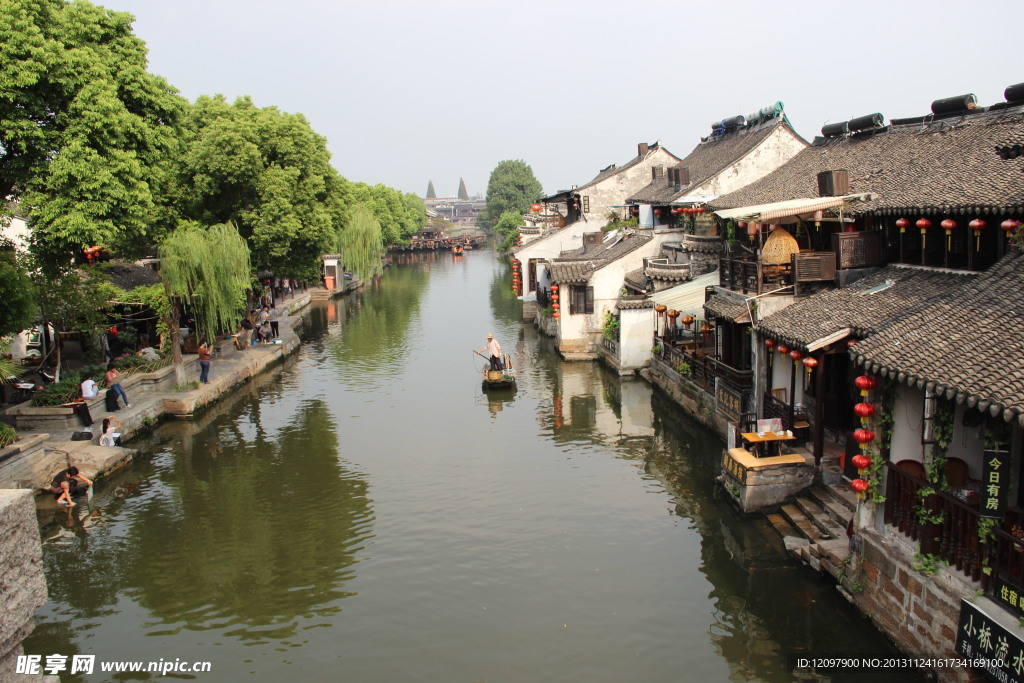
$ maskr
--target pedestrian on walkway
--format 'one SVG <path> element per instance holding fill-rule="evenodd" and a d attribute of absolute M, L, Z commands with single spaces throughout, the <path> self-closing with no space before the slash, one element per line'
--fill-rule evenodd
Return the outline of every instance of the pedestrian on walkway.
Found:
<path fill-rule="evenodd" d="M 269 308 L 269 321 L 273 338 L 276 339 L 280 338 L 279 325 L 279 315 L 275 305 L 271 304 Z"/>
<path fill-rule="evenodd" d="M 200 378 L 201 383 L 208 383 L 208 378 L 212 354 L 212 350 L 210 344 L 204 340 L 198 347 L 199 364 L 201 369 Z"/>

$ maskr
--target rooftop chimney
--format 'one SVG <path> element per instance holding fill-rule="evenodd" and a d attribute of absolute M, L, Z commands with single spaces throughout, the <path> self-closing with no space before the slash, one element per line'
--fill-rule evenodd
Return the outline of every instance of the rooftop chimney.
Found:
<path fill-rule="evenodd" d="M 642 157 L 646 156 L 649 151 L 649 146 L 647 142 L 638 143 L 638 156 L 642 158 Z"/>

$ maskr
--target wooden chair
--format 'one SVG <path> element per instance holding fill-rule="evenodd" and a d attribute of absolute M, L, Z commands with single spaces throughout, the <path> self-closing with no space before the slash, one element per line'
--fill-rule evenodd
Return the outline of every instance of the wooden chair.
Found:
<path fill-rule="evenodd" d="M 921 479 L 927 480 L 926 471 L 923 464 L 915 460 L 905 459 L 896 463 L 896 466 L 908 473 Z"/>
<path fill-rule="evenodd" d="M 947 482 L 950 487 L 962 487 L 967 485 L 970 481 L 967 463 L 961 459 L 957 458 L 948 458 L 945 469 L 945 474 Z"/>

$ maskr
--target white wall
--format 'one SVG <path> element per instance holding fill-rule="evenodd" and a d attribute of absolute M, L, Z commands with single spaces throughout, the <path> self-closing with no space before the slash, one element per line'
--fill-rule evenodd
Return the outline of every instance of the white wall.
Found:
<path fill-rule="evenodd" d="M 654 334 L 655 314 L 653 308 L 620 310 L 620 356 L 619 360 L 621 369 L 639 368 L 648 364 L 650 360 Z"/>
<path fill-rule="evenodd" d="M 896 462 L 907 459 L 923 462 L 923 446 L 921 442 L 922 415 L 924 400 L 924 394 L 923 390 L 900 384 L 897 388 L 893 408 L 893 433 L 891 438 L 890 455 L 890 460 Z"/>
<path fill-rule="evenodd" d="M 655 151 L 648 154 L 646 158 L 628 169 L 623 170 L 596 184 L 579 190 L 581 196 L 589 196 L 589 211 L 586 218 L 604 218 L 613 208 L 624 204 L 626 199 L 651 183 L 651 166 L 663 165 L 666 169 L 679 163 L 679 159 L 660 147 Z M 622 209 L 615 209 L 621 215 Z"/>
<path fill-rule="evenodd" d="M 719 173 L 692 190 L 692 194 L 703 194 L 720 196 L 737 190 L 779 168 L 806 147 L 807 143 L 790 130 L 787 125 L 777 125 L 773 132 L 755 148 Z"/>

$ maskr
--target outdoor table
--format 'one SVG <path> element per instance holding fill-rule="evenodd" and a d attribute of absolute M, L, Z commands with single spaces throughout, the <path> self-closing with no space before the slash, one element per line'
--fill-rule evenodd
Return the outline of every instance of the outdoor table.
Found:
<path fill-rule="evenodd" d="M 781 455 L 781 443 L 797 439 L 791 432 L 770 432 L 758 433 L 755 432 L 751 433 L 741 433 L 743 439 L 754 446 L 756 457 L 766 457 L 762 450 L 762 444 L 769 444 L 772 451 L 767 455 Z"/>

